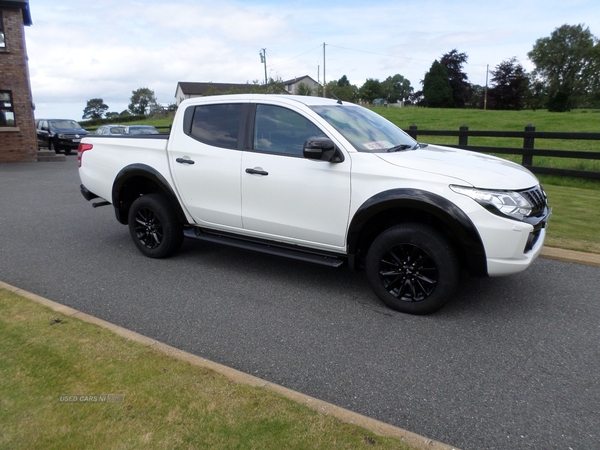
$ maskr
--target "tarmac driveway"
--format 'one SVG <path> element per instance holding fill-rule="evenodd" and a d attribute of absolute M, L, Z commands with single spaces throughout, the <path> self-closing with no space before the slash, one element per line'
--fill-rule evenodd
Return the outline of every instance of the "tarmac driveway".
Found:
<path fill-rule="evenodd" d="M 95 209 L 79 194 L 76 156 L 68 155 L 63 163 L 0 164 L 0 280 L 138 332 L 184 350 L 408 430 L 463 449 L 588 449 L 600 447 L 600 389 L 598 371 L 600 363 L 600 268 L 540 259 L 525 273 L 498 279 L 465 278 L 455 300 L 436 314 L 423 317 L 409 316 L 387 309 L 373 295 L 363 274 L 354 274 L 346 269 L 330 269 L 188 240 L 179 254 L 165 261 L 143 258 L 130 240 L 127 228 L 117 223 L 111 206 Z"/>

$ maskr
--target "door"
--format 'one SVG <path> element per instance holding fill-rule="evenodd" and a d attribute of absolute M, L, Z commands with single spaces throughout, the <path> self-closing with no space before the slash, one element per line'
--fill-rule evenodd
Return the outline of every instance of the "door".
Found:
<path fill-rule="evenodd" d="M 324 133 L 306 117 L 297 112 L 279 106 L 258 104 L 256 108 L 252 148 L 242 153 L 242 215 L 244 228 L 258 236 L 290 243 L 304 244 L 324 249 L 344 251 L 350 203 L 350 158 L 338 163 L 310 160 L 303 157 L 302 152 L 305 140 L 314 137 L 326 137 Z"/>
<path fill-rule="evenodd" d="M 241 144 L 242 117 L 244 117 L 244 104 L 231 103 L 190 106 L 185 113 L 187 117 L 184 133 L 173 133 L 169 154 L 170 164 L 177 189 L 189 213 L 197 224 L 222 229 L 242 227 L 241 214 L 241 184 L 240 180 Z"/>

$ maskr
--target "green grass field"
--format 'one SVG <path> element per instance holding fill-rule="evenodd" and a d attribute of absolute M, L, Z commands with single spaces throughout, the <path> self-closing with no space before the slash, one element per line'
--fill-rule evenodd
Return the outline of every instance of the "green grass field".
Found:
<path fill-rule="evenodd" d="M 534 111 L 493 111 L 454 109 L 435 109 L 411 107 L 403 108 L 391 108 L 375 108 L 372 109 L 406 131 L 412 124 L 423 130 L 445 130 L 458 131 L 460 126 L 466 125 L 471 130 L 502 131 L 523 131 L 527 125 L 535 125 L 536 131 L 553 132 L 600 132 L 600 110 L 580 110 L 564 113 L 550 113 L 544 110 Z M 600 141 L 583 140 L 535 139 L 535 149 L 590 151 L 600 152 Z M 534 157 L 534 165 L 545 167 L 592 171 L 600 171 L 600 160 L 586 160 L 566 158 Z M 523 139 L 514 138 L 470 137 L 468 145 L 499 147 L 523 148 Z M 438 144 L 458 144 L 458 137 L 432 136 L 422 136 L 418 137 L 419 141 Z M 521 156 L 497 155 L 521 164 Z M 600 187 L 600 182 L 591 184 Z M 574 185 L 581 185 L 577 181 Z"/>

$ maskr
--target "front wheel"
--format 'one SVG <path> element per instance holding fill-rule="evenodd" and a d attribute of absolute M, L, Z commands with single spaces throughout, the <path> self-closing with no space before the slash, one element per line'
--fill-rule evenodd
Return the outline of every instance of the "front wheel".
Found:
<path fill-rule="evenodd" d="M 144 255 L 153 258 L 163 258 L 173 255 L 180 247 L 183 240 L 183 228 L 171 206 L 164 196 L 159 194 L 148 194 L 137 198 L 133 203 L 128 214 L 128 223 L 130 234 L 135 244 Z"/>
<path fill-rule="evenodd" d="M 389 307 L 401 312 L 413 314 L 428 314 L 440 309 L 449 299 L 458 286 L 460 273 L 458 262 L 454 250 L 446 239 L 434 229 L 426 225 L 418 224 L 400 224 L 392 227 L 382 232 L 373 242 L 367 254 L 366 263 L 366 273 L 368 281 L 376 295 Z"/>

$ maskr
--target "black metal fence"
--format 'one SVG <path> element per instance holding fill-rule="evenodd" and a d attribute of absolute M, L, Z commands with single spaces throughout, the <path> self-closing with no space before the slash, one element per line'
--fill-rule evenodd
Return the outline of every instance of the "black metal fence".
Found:
<path fill-rule="evenodd" d="M 458 145 L 445 145 L 450 147 L 485 153 L 522 155 L 522 165 L 535 173 L 542 174 L 575 177 L 600 180 L 600 171 L 579 170 L 533 166 L 533 157 L 538 156 L 562 158 L 570 158 L 590 160 L 600 160 L 600 152 L 535 149 L 535 139 L 595 140 L 600 142 L 600 133 L 549 132 L 536 132 L 534 125 L 527 125 L 523 132 L 513 131 L 472 131 L 466 126 L 461 126 L 458 131 L 444 130 L 419 130 L 416 125 L 411 125 L 409 130 L 404 130 L 417 141 L 419 136 L 458 136 Z M 523 138 L 523 148 L 479 146 L 468 146 L 468 137 L 482 137 Z"/>

